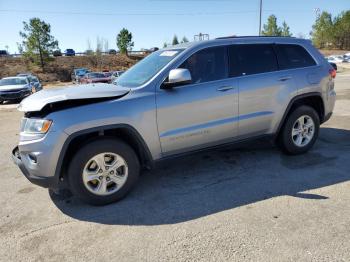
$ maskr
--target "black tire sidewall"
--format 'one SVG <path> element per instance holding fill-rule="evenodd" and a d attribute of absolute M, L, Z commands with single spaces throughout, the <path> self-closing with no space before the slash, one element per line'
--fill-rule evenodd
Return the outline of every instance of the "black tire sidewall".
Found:
<path fill-rule="evenodd" d="M 289 116 L 284 126 L 280 139 L 280 144 L 282 148 L 285 153 L 294 155 L 297 154 L 301 154 L 306 152 L 313 146 L 315 142 L 318 137 L 320 122 L 318 114 L 312 107 L 306 106 L 300 106 L 293 111 Z M 314 135 L 312 139 L 306 146 L 300 147 L 296 146 L 293 141 L 291 133 L 295 122 L 298 118 L 302 116 L 302 115 L 306 115 L 312 118 L 314 122 L 315 126 Z"/>
<path fill-rule="evenodd" d="M 105 139 L 96 140 L 85 145 L 74 155 L 68 169 L 68 176 L 69 186 L 72 193 L 85 202 L 94 205 L 103 205 L 115 202 L 123 198 L 132 188 L 136 183 L 138 179 L 140 170 L 139 161 L 137 156 L 132 148 L 121 140 L 115 139 Z M 128 168 L 128 176 L 124 186 L 116 192 L 110 195 L 104 196 L 99 196 L 92 193 L 85 187 L 82 176 L 83 170 L 88 160 L 98 154 L 102 153 L 105 152 L 110 152 L 115 153 L 123 157 L 127 164 Z"/>

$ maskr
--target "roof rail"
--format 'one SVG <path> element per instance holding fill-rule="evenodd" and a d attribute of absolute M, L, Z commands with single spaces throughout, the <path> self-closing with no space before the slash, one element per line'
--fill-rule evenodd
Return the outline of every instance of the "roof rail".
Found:
<path fill-rule="evenodd" d="M 272 37 L 281 38 L 294 38 L 296 37 L 288 36 L 253 36 L 255 35 L 249 36 L 238 36 L 232 35 L 234 36 L 227 36 L 215 38 L 216 39 L 223 39 L 238 38 L 248 38 L 252 37 L 267 38 L 274 38 Z"/>

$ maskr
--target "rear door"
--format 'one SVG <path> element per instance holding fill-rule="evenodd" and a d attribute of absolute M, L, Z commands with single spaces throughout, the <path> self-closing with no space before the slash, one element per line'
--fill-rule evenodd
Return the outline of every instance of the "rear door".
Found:
<path fill-rule="evenodd" d="M 266 134 L 274 132 L 277 123 L 282 117 L 284 111 L 284 107 L 288 101 L 290 94 L 295 88 L 293 76 L 286 72 L 282 73 L 278 71 L 279 69 L 273 43 L 269 44 L 237 44 L 233 45 L 229 48 L 230 66 L 230 76 L 238 78 L 239 92 L 239 137 L 242 138 Z"/>
<path fill-rule="evenodd" d="M 299 94 L 312 92 L 314 91 L 318 91 L 322 80 L 324 77 L 328 77 L 328 71 L 326 74 L 322 74 L 323 70 L 320 70 L 321 65 L 317 65 L 316 61 L 314 59 L 310 54 L 303 46 L 296 44 L 276 44 L 275 48 L 278 59 L 280 70 L 286 75 L 293 77 Z"/>
<path fill-rule="evenodd" d="M 167 155 L 204 147 L 220 143 L 228 139 L 232 139 L 237 135 L 238 127 L 238 94 L 237 79 L 228 79 L 228 71 L 227 50 L 227 46 L 217 46 L 200 50 L 190 56 L 179 68 L 186 68 L 190 71 L 192 79 L 192 83 L 176 87 L 170 90 L 159 89 L 156 96 L 157 110 L 157 120 L 160 139 L 163 155 Z"/>

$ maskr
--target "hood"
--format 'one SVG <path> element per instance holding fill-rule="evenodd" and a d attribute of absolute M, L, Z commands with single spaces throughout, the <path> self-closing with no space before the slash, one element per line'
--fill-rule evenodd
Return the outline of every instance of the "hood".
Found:
<path fill-rule="evenodd" d="M 72 101 L 77 100 L 82 101 L 92 99 L 98 99 L 119 97 L 127 94 L 130 90 L 129 88 L 125 88 L 111 84 L 101 84 L 96 84 L 76 85 L 59 88 L 55 88 L 43 90 L 33 94 L 22 101 L 18 107 L 18 111 L 30 112 L 34 112 L 42 110 L 46 105 L 53 104 L 60 102 L 67 101 Z"/>
<path fill-rule="evenodd" d="M 27 86 L 26 83 L 25 85 L 8 85 L 0 86 L 0 91 L 10 91 L 23 89 L 28 87 Z"/>

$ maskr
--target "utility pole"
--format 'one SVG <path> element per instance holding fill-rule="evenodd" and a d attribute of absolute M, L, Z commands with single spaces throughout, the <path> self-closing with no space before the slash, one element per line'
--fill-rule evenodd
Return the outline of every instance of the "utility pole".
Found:
<path fill-rule="evenodd" d="M 259 36 L 261 36 L 261 26 L 262 12 L 262 0 L 260 0 L 260 9 L 259 24 Z"/>

